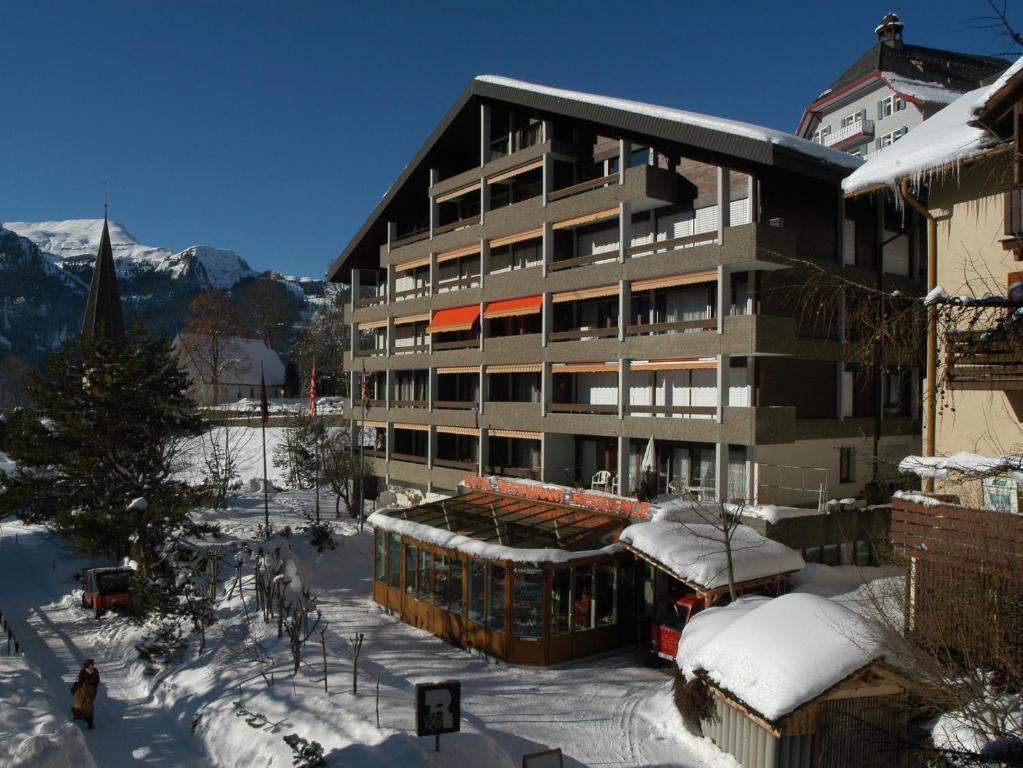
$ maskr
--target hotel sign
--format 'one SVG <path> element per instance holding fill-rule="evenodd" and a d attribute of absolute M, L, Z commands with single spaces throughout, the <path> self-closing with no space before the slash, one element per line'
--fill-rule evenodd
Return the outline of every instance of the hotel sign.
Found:
<path fill-rule="evenodd" d="M 466 476 L 463 480 L 463 485 L 474 490 L 497 493 L 545 502 L 563 504 L 635 518 L 650 519 L 650 503 L 606 493 L 517 480 L 493 476 Z"/>

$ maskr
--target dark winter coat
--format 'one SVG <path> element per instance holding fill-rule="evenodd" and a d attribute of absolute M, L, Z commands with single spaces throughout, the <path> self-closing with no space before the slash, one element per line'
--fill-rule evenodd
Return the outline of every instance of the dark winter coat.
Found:
<path fill-rule="evenodd" d="M 74 696 L 72 707 L 76 718 L 92 719 L 94 709 L 94 702 L 100 681 L 99 671 L 95 668 L 90 672 L 83 668 L 79 673 L 74 689 Z"/>

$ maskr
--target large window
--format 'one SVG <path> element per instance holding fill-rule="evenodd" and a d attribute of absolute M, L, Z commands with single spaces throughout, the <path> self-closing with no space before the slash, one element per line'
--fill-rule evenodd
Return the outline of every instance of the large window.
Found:
<path fill-rule="evenodd" d="M 505 627 L 505 568 L 491 563 L 488 569 L 488 620 L 487 625 L 492 629 L 503 632 Z"/>
<path fill-rule="evenodd" d="M 551 636 L 564 635 L 570 631 L 571 579 L 571 568 L 561 568 L 553 571 L 553 577 L 551 595 Z"/>
<path fill-rule="evenodd" d="M 423 549 L 419 549 L 418 560 L 417 599 L 424 601 L 430 601 L 432 593 L 432 584 L 430 564 L 431 562 L 431 553 Z"/>
<path fill-rule="evenodd" d="M 594 628 L 593 565 L 585 565 L 574 567 L 574 583 L 572 610 L 573 622 L 573 631 L 584 631 Z"/>
<path fill-rule="evenodd" d="M 519 568 L 514 571 L 513 587 L 514 628 L 516 639 L 535 640 L 541 638 L 543 625 L 542 610 L 542 571 L 538 569 L 523 569 Z"/>
<path fill-rule="evenodd" d="M 391 532 L 388 537 L 389 543 L 389 576 L 388 583 L 390 587 L 400 588 L 401 548 L 401 537 Z"/>
<path fill-rule="evenodd" d="M 617 621 L 618 589 L 617 567 L 614 562 L 599 564 L 595 566 L 596 576 L 596 586 L 594 595 L 596 620 L 598 626 L 614 625 Z"/>
<path fill-rule="evenodd" d="M 417 547 L 410 545 L 406 545 L 405 550 L 405 577 L 406 579 L 405 588 L 406 594 L 415 595 L 416 574 L 417 570 Z"/>
<path fill-rule="evenodd" d="M 450 558 L 450 587 L 449 589 L 450 613 L 457 615 L 461 615 L 462 611 L 463 587 L 463 561 L 457 557 Z"/>
<path fill-rule="evenodd" d="M 434 556 L 434 601 L 437 607 L 445 609 L 448 607 L 448 588 L 449 580 L 448 557 L 437 552 Z"/>
<path fill-rule="evenodd" d="M 387 541 L 388 533 L 382 529 L 378 529 L 374 532 L 375 544 L 375 580 L 381 582 L 386 582 L 386 572 Z"/>
<path fill-rule="evenodd" d="M 467 614 L 469 619 L 483 625 L 485 617 L 485 565 L 481 560 L 469 559 L 469 583 L 468 610 Z"/>

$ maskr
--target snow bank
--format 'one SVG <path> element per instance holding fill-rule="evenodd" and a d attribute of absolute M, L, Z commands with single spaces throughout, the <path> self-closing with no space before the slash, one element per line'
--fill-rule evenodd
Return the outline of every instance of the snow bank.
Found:
<path fill-rule="evenodd" d="M 0 451 L 0 474 L 14 474 L 16 467 L 15 462 L 6 454 Z"/>
<path fill-rule="evenodd" d="M 390 517 L 391 513 L 403 514 L 403 508 L 386 508 L 373 513 L 367 520 L 371 526 L 414 538 L 427 543 L 462 552 L 471 556 L 494 560 L 502 560 L 526 564 L 551 563 L 564 563 L 583 558 L 616 554 L 623 549 L 619 544 L 612 544 L 596 550 L 569 551 L 554 549 L 525 549 L 485 543 L 460 534 L 411 521 Z"/>
<path fill-rule="evenodd" d="M 708 523 L 659 521 L 631 525 L 622 532 L 620 541 L 647 555 L 668 568 L 683 581 L 709 589 L 725 586 L 729 583 L 725 550 L 718 531 Z M 766 538 L 748 526 L 740 525 L 735 528 L 732 540 L 732 552 L 734 580 L 741 582 L 799 570 L 805 566 L 801 554 L 780 543 Z"/>
<path fill-rule="evenodd" d="M 847 168 L 855 168 L 861 164 L 861 160 L 845 153 L 830 149 L 785 132 L 743 122 L 630 100 L 585 93 L 541 85 L 500 76 L 483 75 L 476 77 L 477 81 L 523 90 L 558 98 L 586 103 L 695 127 L 722 132 L 779 146 Z"/>
<path fill-rule="evenodd" d="M 0 764 L 9 768 L 29 767 L 38 768 L 95 768 L 95 762 L 86 744 L 82 730 L 69 720 L 63 709 L 59 709 L 49 694 L 38 670 L 22 656 L 1 656 L 0 661 L 0 725 Z"/>
<path fill-rule="evenodd" d="M 772 599 L 759 597 L 743 598 L 725 607 L 708 609 L 691 620 L 683 631 L 679 657 L 680 668 L 688 678 L 701 668 L 714 683 L 771 721 L 775 721 L 834 686 L 867 664 L 882 657 L 884 652 L 880 628 L 832 600 L 812 594 L 790 594 Z"/>
<path fill-rule="evenodd" d="M 907 456 L 900 461 L 899 468 L 900 472 L 917 475 L 919 477 L 946 480 L 951 472 L 988 476 L 1007 474 L 1018 482 L 1023 482 L 1023 456 L 1013 455 L 1004 455 L 997 457 L 988 457 L 967 452 L 958 452 L 948 457 Z"/>

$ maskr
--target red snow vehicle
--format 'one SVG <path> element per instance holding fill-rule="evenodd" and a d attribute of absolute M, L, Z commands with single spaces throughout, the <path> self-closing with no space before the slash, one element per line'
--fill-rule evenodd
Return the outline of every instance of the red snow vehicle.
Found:
<path fill-rule="evenodd" d="M 128 568 L 106 567 L 87 569 L 82 579 L 82 608 L 92 608 L 94 618 L 99 618 L 103 611 L 117 607 L 131 608 L 131 600 L 128 587 L 135 571 Z"/>
<path fill-rule="evenodd" d="M 651 650 L 662 658 L 672 660 L 677 657 L 681 633 L 686 624 L 691 618 L 705 607 L 703 598 L 694 593 L 681 594 L 674 592 L 662 596 L 656 601 L 650 627 Z"/>

